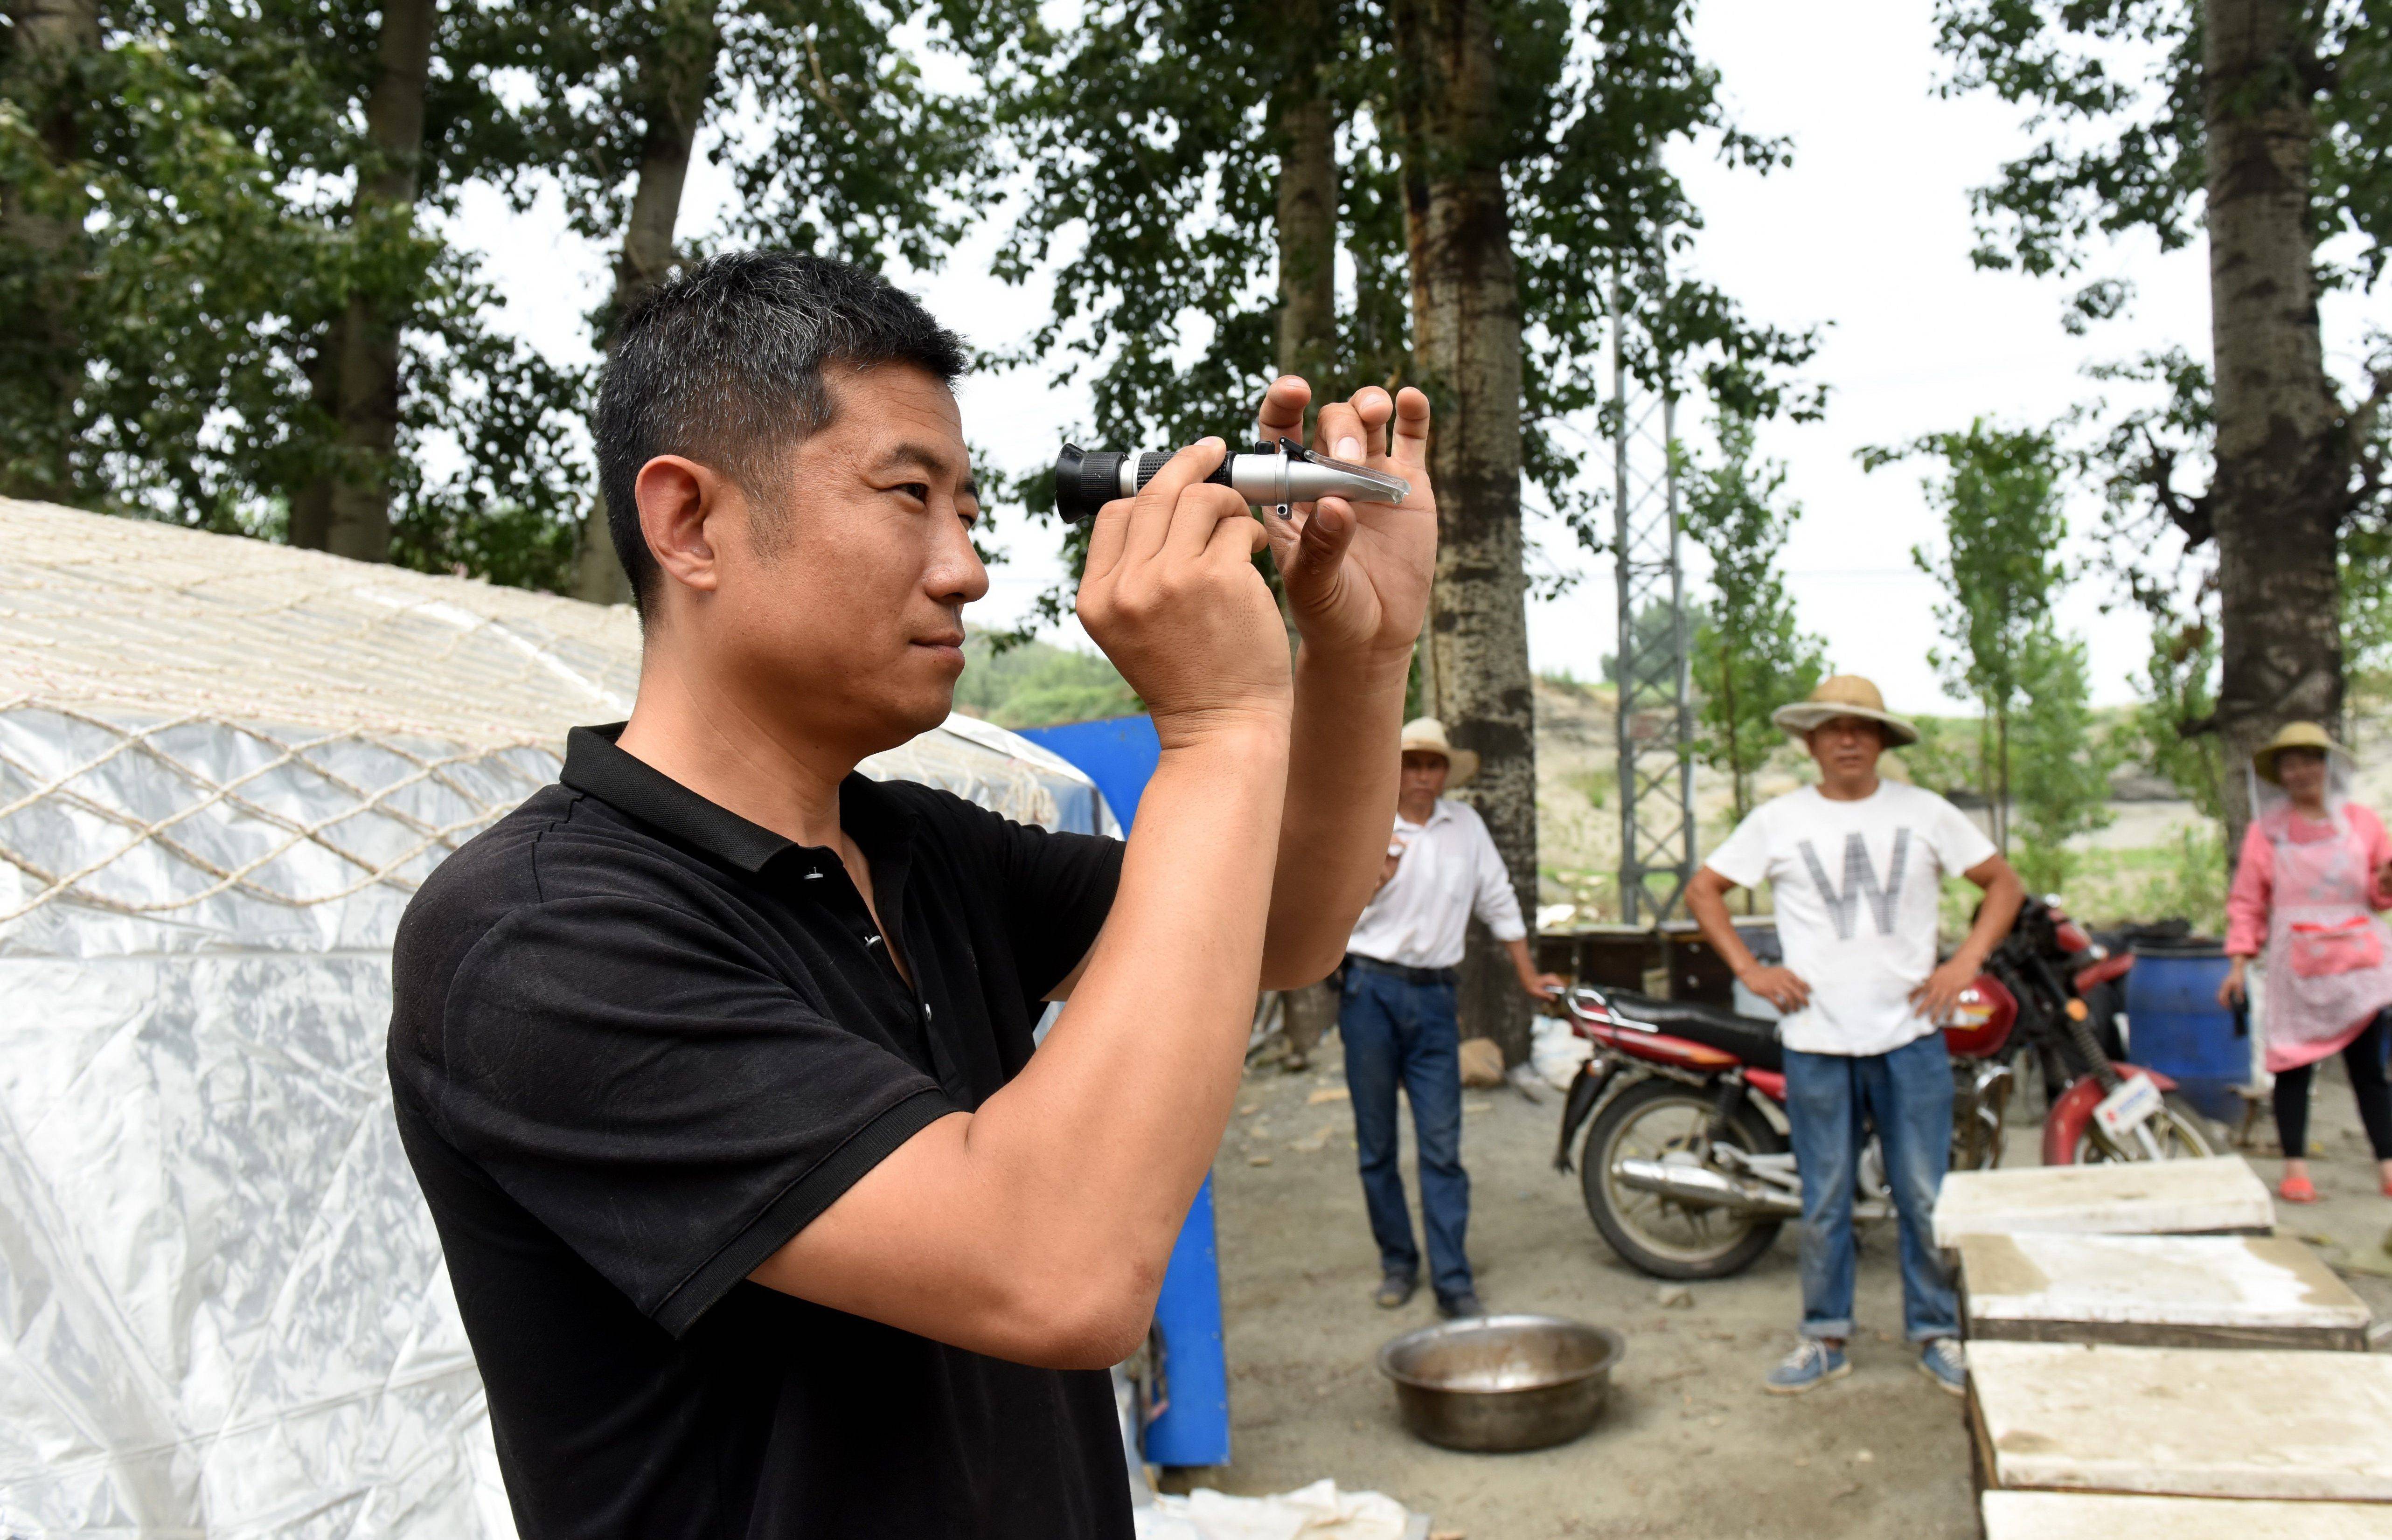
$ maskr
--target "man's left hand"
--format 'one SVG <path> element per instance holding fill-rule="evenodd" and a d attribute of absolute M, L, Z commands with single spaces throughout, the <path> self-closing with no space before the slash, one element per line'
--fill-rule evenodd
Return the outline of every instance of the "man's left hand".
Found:
<path fill-rule="evenodd" d="M 1375 385 L 1358 392 L 1350 401 L 1326 404 L 1317 415 L 1314 452 L 1405 478 L 1412 489 L 1402 504 L 1352 503 L 1339 497 L 1295 506 L 1286 520 L 1267 510 L 1265 522 L 1287 598 L 1289 614 L 1306 648 L 1343 658 L 1407 658 L 1424 618 L 1436 550 L 1436 511 L 1426 462 L 1430 408 L 1424 394 L 1408 386 L 1394 396 Z M 1299 439 L 1311 388 L 1300 378 L 1283 375 L 1267 392 L 1256 419 L 1262 434 Z"/>
<path fill-rule="evenodd" d="M 1555 974 L 1541 973 L 1531 977 L 1524 977 L 1521 981 L 1523 987 L 1533 998 L 1542 1001 L 1550 1001 L 1559 997 L 1567 988 L 1566 980 Z"/>
<path fill-rule="evenodd" d="M 1930 1022 L 1940 1026 L 1950 1016 L 1960 993 L 1977 977 L 1982 964 L 1964 956 L 1956 956 L 1936 968 L 1925 981 L 1911 992 L 1909 999 L 1913 1006 Z"/>

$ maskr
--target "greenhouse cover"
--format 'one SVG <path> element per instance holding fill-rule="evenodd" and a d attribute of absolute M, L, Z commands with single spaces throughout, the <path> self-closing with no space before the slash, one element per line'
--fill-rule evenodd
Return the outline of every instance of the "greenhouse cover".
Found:
<path fill-rule="evenodd" d="M 568 726 L 622 718 L 637 684 L 639 628 L 629 612 L 145 522 L 0 499 L 0 1534 L 461 1539 L 512 1534 L 481 1392 L 432 1227 L 395 1134 L 383 1064 L 393 930 L 415 886 L 447 854 L 555 775 Z M 1112 833 L 1112 819 L 1087 778 L 1045 750 L 986 724 L 959 717 L 864 769 L 943 786 L 1026 822 Z"/>

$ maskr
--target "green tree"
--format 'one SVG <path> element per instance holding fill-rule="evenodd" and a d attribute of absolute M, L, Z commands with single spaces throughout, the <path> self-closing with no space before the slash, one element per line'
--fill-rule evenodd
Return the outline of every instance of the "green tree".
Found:
<path fill-rule="evenodd" d="M 1002 5 L 956 8 L 946 18 L 907 0 L 838 0 L 799 6 L 788 0 L 610 0 L 598 4 L 530 0 L 493 15 L 478 47 L 530 83 L 523 112 L 526 150 L 509 164 L 506 183 L 520 204 L 553 186 L 577 233 L 617 248 L 613 283 L 590 319 L 602 350 L 618 316 L 673 272 L 685 253 L 678 234 L 684 190 L 703 134 L 717 128 L 710 153 L 730 170 L 739 192 L 725 223 L 732 239 L 823 252 L 877 265 L 893 252 L 921 270 L 938 266 L 989 194 L 982 110 L 967 95 L 930 89 L 922 66 L 956 46 L 955 34 L 1003 11 Z M 625 602 L 630 597 L 594 492 L 579 528 L 571 590 L 593 602 Z M 735 133 L 720 123 L 726 97 L 743 108 Z"/>
<path fill-rule="evenodd" d="M 1972 719 L 1917 715 L 1910 719 L 1920 734 L 1918 742 L 1902 752 L 1901 761 L 1913 783 L 1956 801 L 1983 800 L 1978 783 L 1982 772 L 1981 723 Z"/>
<path fill-rule="evenodd" d="M 2086 649 L 2081 641 L 2061 635 L 2048 618 L 2029 630 L 2020 654 L 2018 674 L 2022 702 L 2012 725 L 2009 744 L 2018 790 L 2015 816 L 2020 836 L 2019 868 L 2029 887 L 2052 892 L 2064 886 L 2071 865 L 2066 841 L 2109 824 L 2109 778 L 2122 757 L 2110 736 L 2098 731 L 2090 706 Z"/>
<path fill-rule="evenodd" d="M 1921 484 L 1944 514 L 1946 538 L 1940 552 L 1915 547 L 1912 559 L 1947 595 L 1935 611 L 1945 642 L 1930 656 L 1948 688 L 1981 704 L 1980 756 L 1996 844 L 2008 853 L 2012 784 L 2011 725 L 2025 681 L 2024 670 L 2060 581 L 2057 550 L 2067 529 L 2058 492 L 2059 449 L 2048 431 L 2002 429 L 1979 420 L 1964 432 L 1927 435 L 1904 447 L 1864 449 L 1860 459 L 1871 471 L 1907 456 L 1930 455 L 1944 461 L 1944 471 Z"/>
<path fill-rule="evenodd" d="M 438 569 L 458 564 L 444 534 L 489 511 L 539 516 L 571 500 L 579 377 L 550 367 L 495 326 L 495 303 L 462 255 L 429 235 L 421 213 L 450 208 L 457 188 L 510 148 L 509 116 L 482 63 L 456 46 L 482 14 L 469 3 L 438 9 L 427 45 L 422 10 L 212 0 L 131 0 L 92 11 L 98 39 L 66 73 L 14 71 L 0 123 L 0 206 L 39 217 L 0 219 L 0 296 L 51 322 L 0 342 L 0 457 L 10 488 L 92 506 L 325 545 L 339 513 L 344 550 L 372 558 L 387 550 L 390 509 L 442 550 L 403 543 L 398 555 Z M 428 477 L 419 448 L 441 438 L 454 444 L 454 474 Z M 41 220 L 72 239 L 45 243 Z"/>
<path fill-rule="evenodd" d="M 2197 730 L 2214 712 L 2218 648 L 2215 629 L 2205 622 L 2163 621 L 2154 625 L 2144 676 L 2138 683 L 2139 700 L 2130 721 L 2141 753 L 2153 772 L 2174 784 L 2211 821 L 2224 817 L 2219 742 L 2216 736 Z"/>
<path fill-rule="evenodd" d="M 1977 194 L 1982 265 L 2044 274 L 2082 274 L 2097 243 L 2147 234 L 2166 250 L 2205 236 L 2211 278 L 2210 357 L 2205 367 L 2173 350 L 2112 373 L 2167 385 L 2167 404 L 2126 414 L 2103 447 L 2112 478 L 2138 511 L 2120 532 L 2131 565 L 2172 525 L 2190 547 L 2215 549 L 2221 679 L 2214 712 L 2191 727 L 2224 737 L 2223 762 L 2237 765 L 2285 718 L 2334 720 L 2343 707 L 2345 655 L 2338 630 L 2338 542 L 2350 531 L 2382 526 L 2392 514 L 2382 408 L 2392 392 L 2392 349 L 2379 338 L 2359 379 L 2338 382 L 2329 370 L 2317 296 L 2327 289 L 2371 289 L 2383 278 L 2392 215 L 2392 37 L 2379 6 L 2347 0 L 1938 0 L 1940 44 L 1956 66 L 1947 91 L 1989 90 L 2027 109 L 2038 142 Z M 2119 313 L 2133 297 L 2123 283 L 2097 278 L 2076 291 L 2074 326 Z M 2237 834 L 2244 812 L 2241 780 L 2229 774 L 2223 792 Z M 2182 484 L 2206 467 L 2206 486 Z"/>
<path fill-rule="evenodd" d="M 975 634 L 968 643 L 968 666 L 957 684 L 956 708 L 1008 728 L 1033 727 L 1130 715 L 1143 709 L 1139 701 L 1106 657 L 1035 641 L 999 648 L 988 634 Z"/>
<path fill-rule="evenodd" d="M 1685 531 L 1711 556 L 1714 597 L 1693 631 L 1692 666 L 1697 693 L 1698 756 L 1731 779 L 1736 818 L 1740 822 L 1753 809 L 1753 775 L 1785 737 L 1770 719 L 1777 706 L 1807 696 L 1826 672 L 1824 645 L 1800 628 L 1779 562 L 1800 508 L 1780 502 L 1786 473 L 1783 465 L 1756 458 L 1753 423 L 1747 418 L 1722 417 L 1719 425 L 1720 457 L 1715 462 L 1694 465 L 1684 519 Z"/>

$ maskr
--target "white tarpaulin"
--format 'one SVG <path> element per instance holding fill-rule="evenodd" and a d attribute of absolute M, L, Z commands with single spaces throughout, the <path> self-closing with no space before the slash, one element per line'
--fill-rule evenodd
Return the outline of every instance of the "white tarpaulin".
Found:
<path fill-rule="evenodd" d="M 383 1062 L 393 930 L 413 887 L 440 859 L 555 774 L 566 727 L 623 717 L 637 679 L 638 632 L 630 613 L 154 524 L 0 499 L 0 1534 L 460 1540 L 511 1534 L 484 1404 L 432 1226 L 395 1134 Z M 1088 780 L 1046 751 L 987 725 L 959 718 L 864 769 L 944 786 L 1025 822 L 1110 832 L 1111 821 Z"/>
<path fill-rule="evenodd" d="M 1202 1487 L 1187 1496 L 1159 1496 L 1136 1511 L 1138 1540 L 1419 1540 L 1427 1534 L 1427 1518 L 1409 1513 L 1399 1502 L 1375 1492 L 1341 1492 L 1333 1481 L 1325 1479 L 1291 1493 L 1268 1496 L 1238 1496 Z"/>

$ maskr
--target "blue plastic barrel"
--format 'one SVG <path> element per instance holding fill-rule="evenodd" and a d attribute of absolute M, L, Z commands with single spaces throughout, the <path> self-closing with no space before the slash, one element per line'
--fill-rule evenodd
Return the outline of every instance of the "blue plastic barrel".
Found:
<path fill-rule="evenodd" d="M 2236 1016 L 2217 1003 L 2217 991 L 2231 964 L 2221 944 L 2198 938 L 2177 943 L 2137 943 L 2134 965 L 2126 979 L 2128 1050 L 2130 1060 L 2176 1080 L 2187 1100 L 2206 1116 L 2221 1121 L 2237 1121 L 2242 1109 L 2235 1090 L 2249 1081 L 2250 1049 L 2246 1036 L 2238 1036 Z"/>

